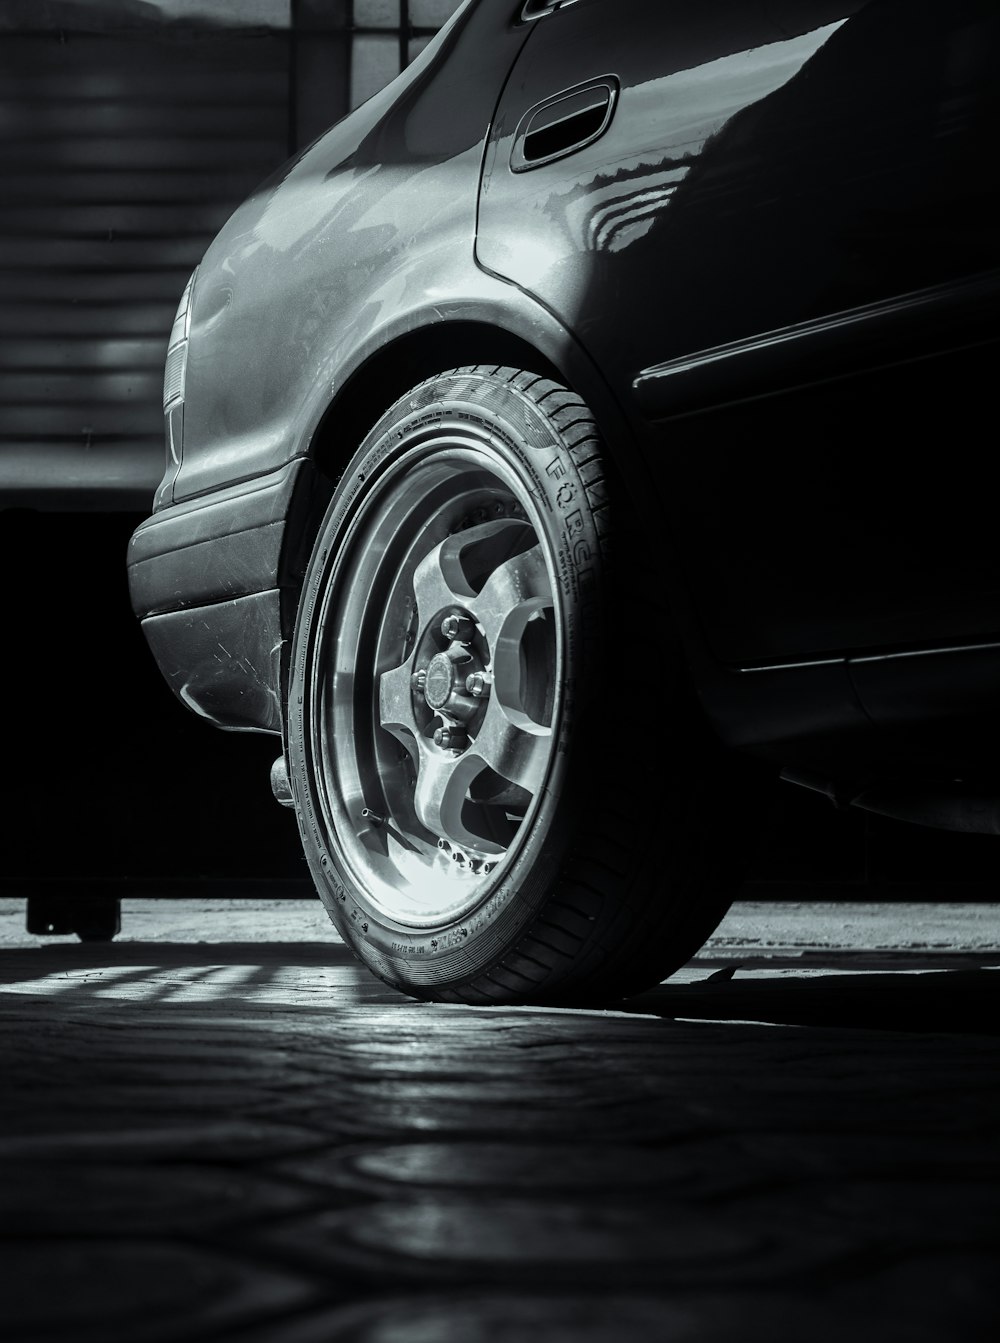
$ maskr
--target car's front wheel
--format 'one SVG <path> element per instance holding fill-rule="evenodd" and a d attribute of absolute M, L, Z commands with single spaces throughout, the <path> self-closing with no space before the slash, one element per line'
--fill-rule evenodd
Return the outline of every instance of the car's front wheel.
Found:
<path fill-rule="evenodd" d="M 714 927 L 732 897 L 732 846 L 716 839 L 718 769 L 666 628 L 657 576 L 634 567 L 645 550 L 608 485 L 604 449 L 592 417 L 578 396 L 542 377 L 508 368 L 470 367 L 435 376 L 400 399 L 370 432 L 341 479 L 319 534 L 303 591 L 293 653 L 288 742 L 290 776 L 305 852 L 319 892 L 341 934 L 373 972 L 417 997 L 480 1003 L 616 997 L 654 983 L 688 959 Z"/>

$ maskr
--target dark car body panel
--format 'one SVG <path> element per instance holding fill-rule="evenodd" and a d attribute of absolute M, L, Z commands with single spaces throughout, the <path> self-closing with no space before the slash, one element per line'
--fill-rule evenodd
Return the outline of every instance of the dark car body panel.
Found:
<path fill-rule="evenodd" d="M 576 4 L 540 27 L 517 61 L 498 107 L 486 163 L 477 250 L 480 263 L 538 295 L 579 338 L 627 409 L 655 479 L 663 533 L 671 538 L 663 570 L 682 574 L 672 593 L 707 708 L 727 740 L 794 758 L 798 751 L 878 762 L 898 756 L 901 742 L 871 730 L 888 722 L 885 693 L 874 695 L 870 655 L 879 650 L 879 680 L 921 684 L 926 666 L 911 655 L 922 646 L 990 640 L 1000 634 L 1000 554 L 994 544 L 994 500 L 970 486 L 981 470 L 981 443 L 967 428 L 987 413 L 996 351 L 1000 214 L 995 148 L 1000 122 L 1000 11 L 978 0 L 937 3 L 656 4 L 654 0 L 622 0 L 610 25 L 599 4 Z M 516 172 L 519 133 L 531 109 L 565 86 L 611 74 L 620 86 L 616 115 L 600 139 L 527 172 Z M 925 673 L 937 690 L 906 698 L 923 709 L 909 719 L 970 717 L 983 760 L 996 743 L 988 676 L 966 676 L 966 658 L 956 653 L 950 695 L 945 653 L 934 651 Z M 929 470 L 920 453 L 947 443 L 947 471 Z M 940 732 L 932 745 L 911 733 L 908 746 L 939 761 Z"/>
<path fill-rule="evenodd" d="M 434 349 L 450 329 L 507 334 L 590 401 L 630 489 L 638 525 L 651 529 L 660 566 L 648 579 L 651 619 L 673 619 L 709 717 L 725 741 L 789 762 L 873 771 L 986 765 L 1000 744 L 994 686 L 1000 683 L 1000 553 L 993 543 L 995 503 L 979 481 L 982 445 L 969 428 L 988 408 L 997 329 L 1000 203 L 994 154 L 1000 128 L 1000 10 L 983 0 L 682 0 L 580 0 L 524 23 L 517 4 L 483 0 L 460 10 L 434 45 L 396 82 L 318 141 L 239 209 L 205 255 L 193 293 L 183 459 L 132 547 L 132 598 L 162 667 L 184 701 L 222 726 L 282 730 L 282 675 L 314 510 L 328 474 L 358 440 L 337 429 L 361 380 L 372 402 L 361 432 L 383 411 L 378 373 L 389 350 Z M 942 452 L 935 470 L 919 454 Z"/>
<path fill-rule="evenodd" d="M 300 459 L 254 480 L 189 500 L 166 511 L 154 526 L 144 525 L 134 535 L 130 557 L 130 589 L 134 605 L 146 616 L 255 592 L 277 584 L 284 526 L 294 498 L 296 480 L 304 464 Z"/>
<path fill-rule="evenodd" d="M 141 624 L 151 650 L 169 685 L 187 707 L 224 729 L 281 733 L 283 717 L 282 692 L 285 649 L 281 636 L 280 590 L 273 588 L 203 607 L 196 606 L 147 617 Z"/>
<path fill-rule="evenodd" d="M 520 57 L 497 110 L 485 174 L 477 251 L 481 263 L 536 293 L 579 337 L 624 401 L 635 387 L 640 409 L 657 422 L 643 433 L 656 457 L 661 490 L 715 655 L 734 664 L 800 659 L 846 648 L 983 634 L 982 618 L 956 629 L 952 602 L 960 592 L 1000 627 L 1000 554 L 979 527 L 980 546 L 968 556 L 968 517 L 947 540 L 966 539 L 949 581 L 941 581 L 939 547 L 913 543 L 911 517 L 941 517 L 940 480 L 909 468 L 913 441 L 902 422 L 889 442 L 882 423 L 808 440 L 772 406 L 741 411 L 741 434 L 714 425 L 681 447 L 665 401 L 649 402 L 667 361 L 701 363 L 700 403 L 676 406 L 675 414 L 836 375 L 846 356 L 829 348 L 837 336 L 860 373 L 868 363 L 891 363 L 984 339 L 984 306 L 996 333 L 996 290 L 973 277 L 1000 264 L 1000 195 L 993 169 L 1000 110 L 1000 11 L 974 0 L 928 3 L 678 4 L 623 0 L 610 26 L 600 5 L 578 4 L 540 26 Z M 621 83 L 617 114 L 602 139 L 527 174 L 509 171 L 525 110 L 560 87 L 611 70 Z M 886 631 L 880 617 L 899 609 L 898 551 L 906 555 L 909 592 L 937 592 L 940 606 Z M 952 480 L 977 462 L 979 446 L 969 438 L 952 462 Z M 844 568 L 845 526 L 851 529 L 851 564 Z M 956 400 L 967 405 L 975 387 L 962 385 Z M 938 286 L 924 302 L 911 294 Z"/>
<path fill-rule="evenodd" d="M 166 680 L 185 705 L 229 730 L 282 731 L 281 688 L 285 681 L 287 646 L 283 606 L 298 593 L 305 557 L 286 543 L 287 532 L 306 532 L 309 520 L 300 513 L 315 496 L 309 482 L 314 472 L 308 459 L 297 458 L 273 472 L 173 505 L 146 522 L 133 534 L 129 555 L 130 593 L 134 609 L 142 613 L 143 630 Z"/>

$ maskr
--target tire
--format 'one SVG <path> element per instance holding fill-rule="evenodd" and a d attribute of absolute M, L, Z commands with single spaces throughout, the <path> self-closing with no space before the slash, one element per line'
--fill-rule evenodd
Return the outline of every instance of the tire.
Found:
<path fill-rule="evenodd" d="M 28 932 L 42 936 L 75 934 L 84 943 L 112 941 L 121 929 L 120 900 L 117 896 L 97 895 L 87 896 L 45 893 L 28 897 L 26 905 L 26 927 Z"/>
<path fill-rule="evenodd" d="M 602 440 L 581 398 L 538 375 L 506 368 L 468 367 L 435 376 L 400 399 L 375 425 L 344 472 L 320 529 L 303 589 L 293 649 L 288 715 L 289 772 L 304 849 L 317 889 L 336 926 L 361 960 L 386 982 L 422 999 L 484 1003 L 609 1000 L 645 988 L 689 960 L 726 911 L 737 876 L 731 843 L 720 843 L 715 826 L 725 772 L 688 687 L 652 575 L 640 572 L 641 538 L 620 518 L 615 533 L 617 570 L 612 568 L 609 543 L 618 497 L 610 488 Z"/>

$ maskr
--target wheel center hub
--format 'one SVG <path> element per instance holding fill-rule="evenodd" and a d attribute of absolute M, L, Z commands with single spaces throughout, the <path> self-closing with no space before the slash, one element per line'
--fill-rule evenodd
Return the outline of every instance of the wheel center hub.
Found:
<path fill-rule="evenodd" d="M 424 690 L 425 703 L 434 711 L 440 711 L 448 702 L 455 687 L 455 665 L 445 652 L 441 652 L 434 656 L 428 665 Z"/>

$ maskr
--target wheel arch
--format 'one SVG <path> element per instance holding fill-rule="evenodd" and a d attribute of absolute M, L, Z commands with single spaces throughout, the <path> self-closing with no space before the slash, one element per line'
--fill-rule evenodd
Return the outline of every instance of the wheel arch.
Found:
<path fill-rule="evenodd" d="M 318 473 L 334 485 L 347 462 L 377 420 L 401 395 L 427 378 L 464 364 L 489 363 L 514 366 L 565 382 L 567 376 L 538 347 L 517 334 L 487 321 L 463 319 L 414 328 L 395 337 L 362 362 L 333 396 L 315 432 L 310 445 L 310 456 Z"/>
<path fill-rule="evenodd" d="M 282 583 L 282 635 L 291 639 L 304 574 L 327 505 L 342 472 L 369 430 L 399 397 L 425 379 L 463 364 L 492 363 L 522 368 L 573 387 L 573 372 L 579 382 L 580 371 L 558 364 L 536 343 L 495 322 L 479 318 L 465 318 L 411 326 L 385 342 L 358 363 L 327 403 L 304 452 L 312 468 L 301 473 L 297 494 L 289 510 Z"/>
<path fill-rule="evenodd" d="M 329 399 L 304 450 L 311 468 L 300 473 L 300 483 L 288 515 L 281 583 L 281 633 L 289 648 L 293 636 L 304 577 L 326 508 L 341 474 L 369 430 L 401 395 L 427 378 L 462 365 L 491 363 L 523 369 L 552 379 L 581 395 L 591 408 L 609 442 L 623 444 L 632 434 L 610 388 L 579 344 L 546 313 L 508 314 L 510 325 L 503 325 L 489 304 L 487 316 L 479 315 L 415 324 L 392 335 L 358 363 Z M 282 672 L 282 704 L 287 702 L 289 668 L 285 657 Z M 526 317 L 532 339 L 511 327 L 527 324 L 518 317 Z"/>

